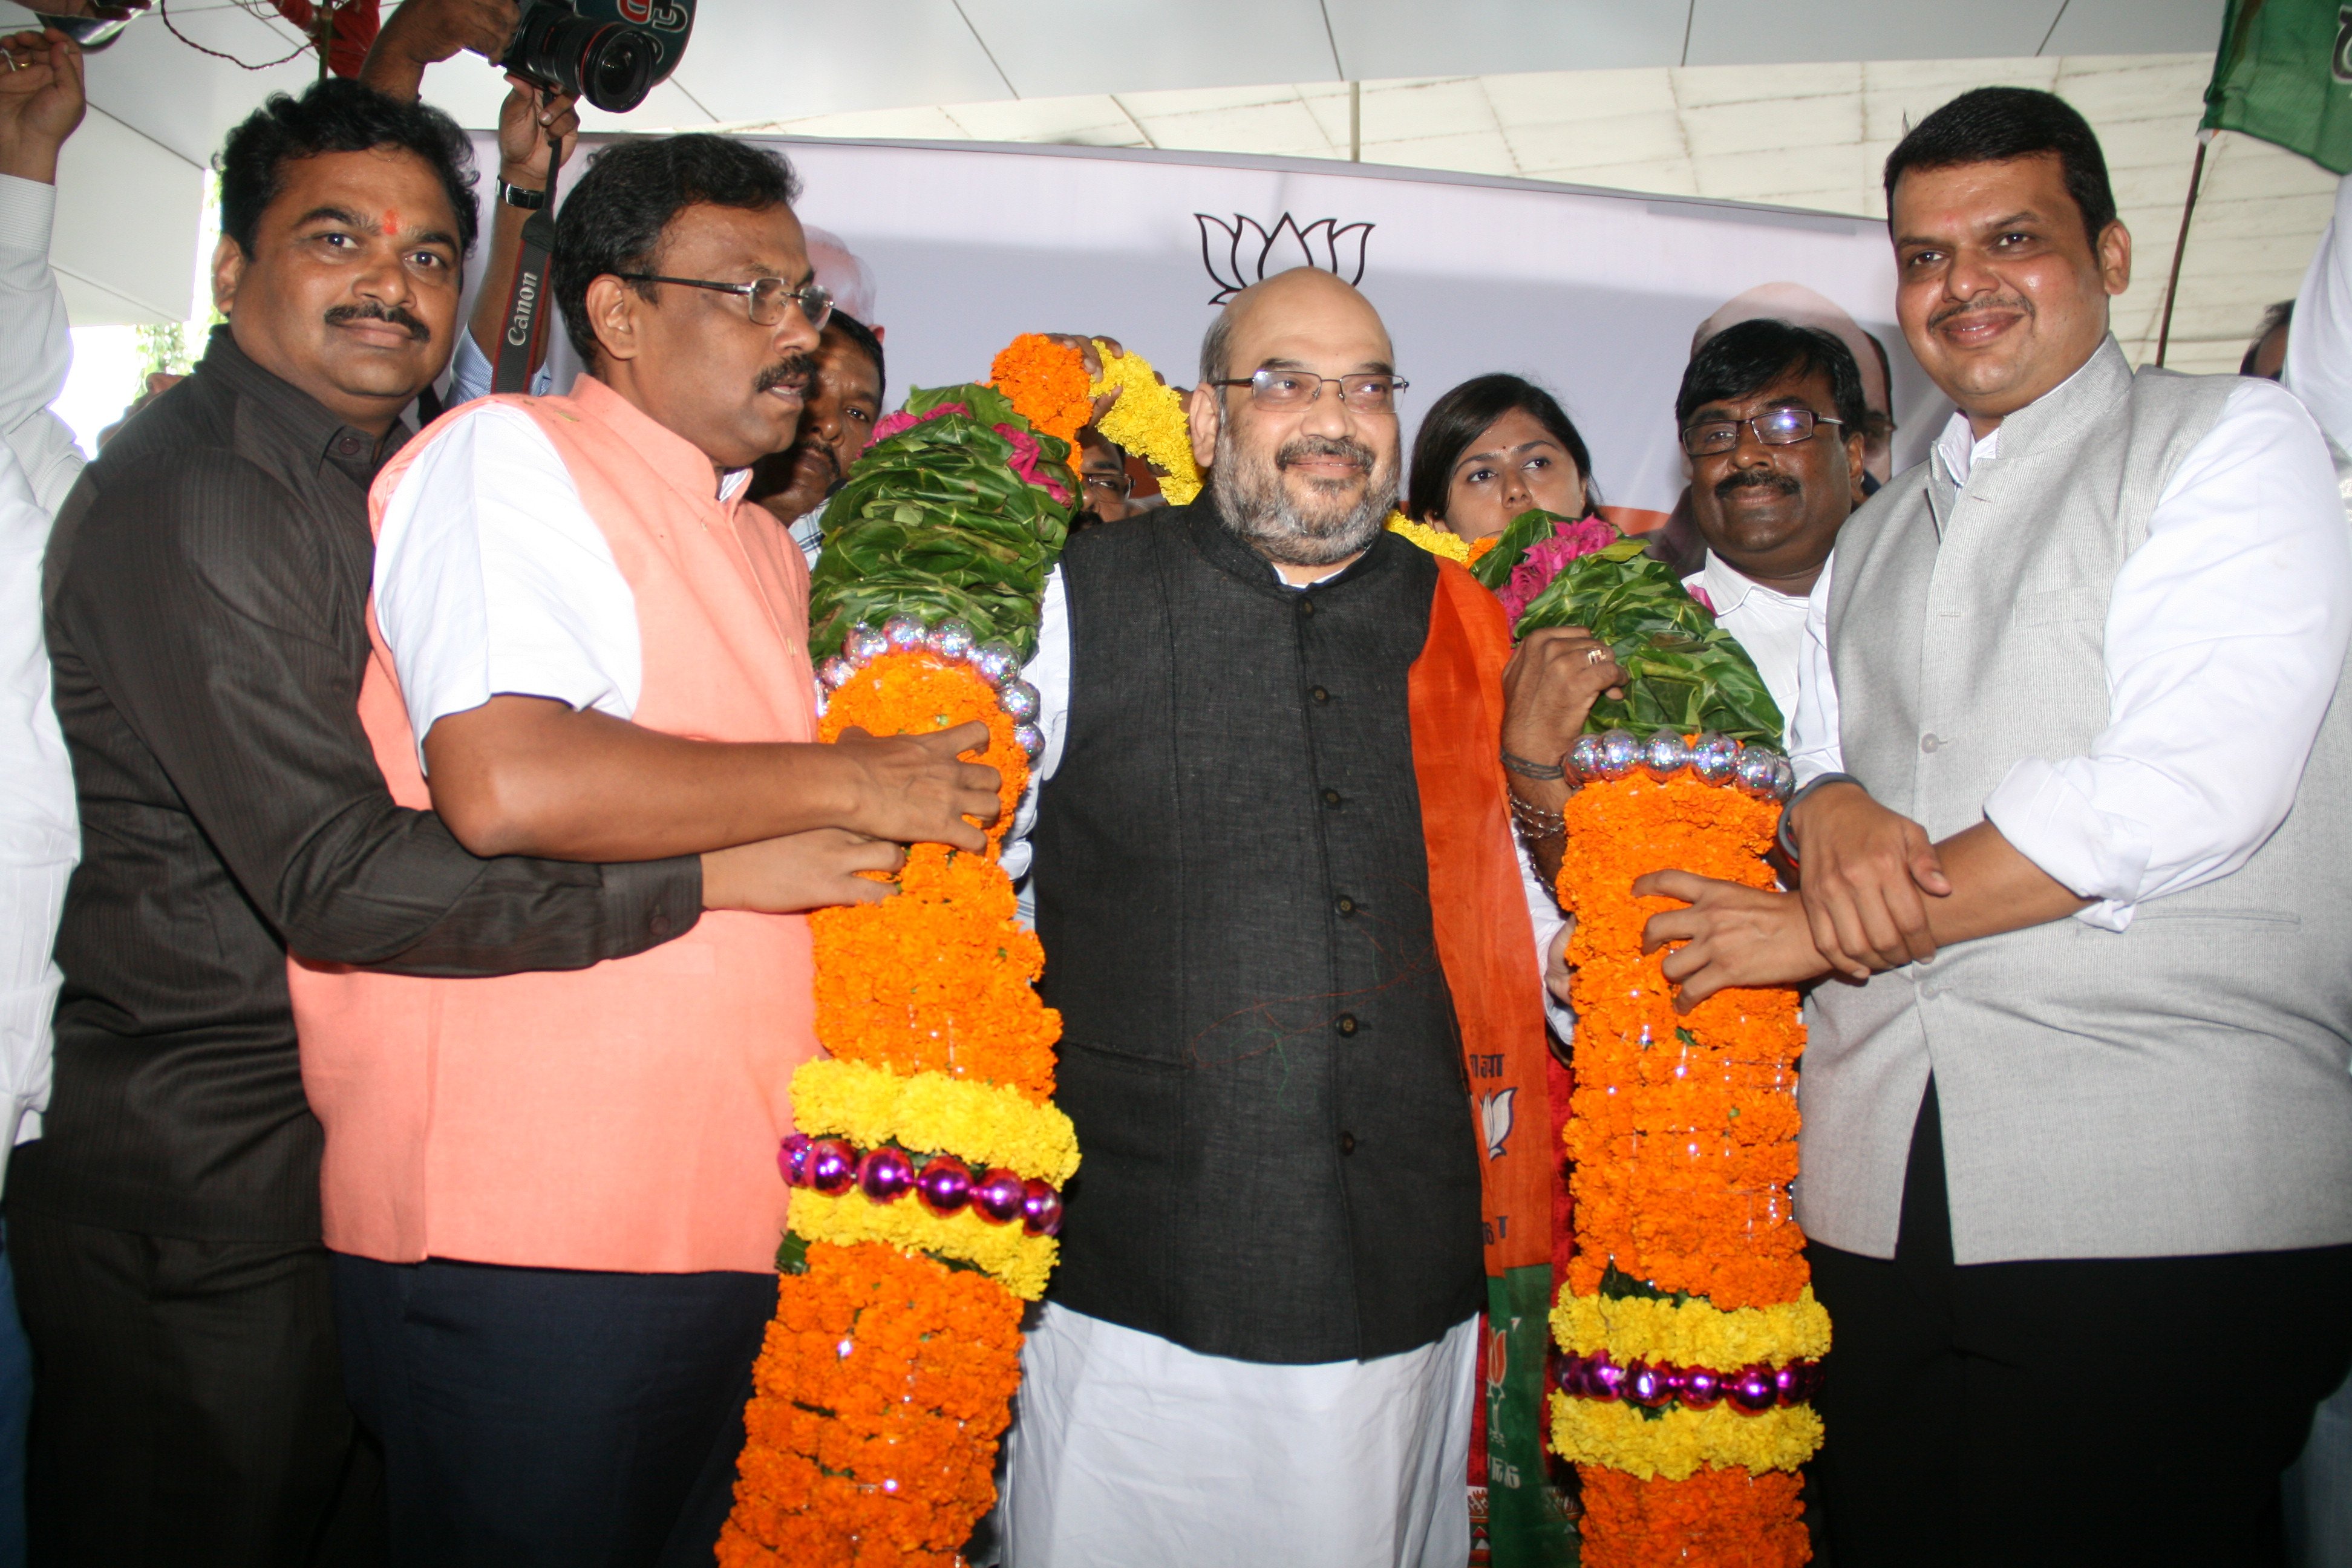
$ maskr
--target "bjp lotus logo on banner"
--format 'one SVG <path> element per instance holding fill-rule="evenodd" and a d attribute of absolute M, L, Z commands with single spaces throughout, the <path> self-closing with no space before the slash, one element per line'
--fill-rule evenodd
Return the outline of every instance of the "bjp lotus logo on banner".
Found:
<path fill-rule="evenodd" d="M 1211 215 L 1196 213 L 1204 265 L 1218 288 L 1208 302 L 1216 306 L 1264 278 L 1304 265 L 1330 272 L 1352 285 L 1360 281 L 1365 268 L 1365 245 L 1374 225 L 1367 221 L 1340 226 L 1335 218 L 1319 219 L 1302 226 L 1286 211 L 1270 228 L 1237 213 L 1231 225 Z"/>

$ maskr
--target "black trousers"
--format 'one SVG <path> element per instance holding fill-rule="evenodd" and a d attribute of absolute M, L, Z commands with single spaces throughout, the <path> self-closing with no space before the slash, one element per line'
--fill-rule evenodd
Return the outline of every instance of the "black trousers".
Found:
<path fill-rule="evenodd" d="M 362 1423 L 383 1442 L 394 1562 L 404 1568 L 707 1568 L 730 1505 L 753 1365 L 776 1303 L 776 1276 L 752 1273 L 630 1274 L 515 1268 L 435 1260 L 403 1266 L 338 1255 L 334 1287 L 352 1400 Z"/>
<path fill-rule="evenodd" d="M 1932 1081 L 1919 1113 L 1908 1160 L 1896 1257 L 1888 1262 L 1812 1243 L 1808 1249 L 1817 1294 L 1832 1317 L 1833 1342 L 1819 1405 L 1828 1436 L 1816 1467 L 1832 1568 L 1941 1568 L 1946 1565 L 2152 1568 L 2284 1563 L 2278 1482 L 2307 1436 L 2315 1405 L 2340 1384 L 2352 1359 L 2352 1247 L 2221 1256 L 1954 1265 L 1937 1100 Z"/>
<path fill-rule="evenodd" d="M 333 1321 L 329 1256 L 320 1246 L 194 1241 L 91 1227 L 12 1207 L 7 1223 L 19 1307 L 34 1352 L 36 1394 L 29 1443 L 27 1494 L 30 1563 L 64 1568 L 264 1568 L 374 1564 L 383 1562 L 382 1474 L 344 1400 Z"/>

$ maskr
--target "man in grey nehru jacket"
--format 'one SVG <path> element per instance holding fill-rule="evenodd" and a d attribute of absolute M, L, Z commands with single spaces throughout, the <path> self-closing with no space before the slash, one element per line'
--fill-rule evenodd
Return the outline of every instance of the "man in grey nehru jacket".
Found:
<path fill-rule="evenodd" d="M 2128 287 L 2131 255 L 2095 135 L 2052 94 L 2006 87 L 1969 92 L 1923 121 L 1892 153 L 1885 172 L 1902 326 L 1916 357 L 1958 409 L 1927 462 L 1896 478 L 1847 522 L 1813 596 L 1792 744 L 1801 787 L 1782 821 L 1801 893 L 1767 893 L 1663 870 L 1634 889 L 1691 902 L 1650 922 L 1687 1005 L 1727 986 L 1811 983 L 1798 1214 L 1835 1337 L 1823 1397 L 1822 1510 L 1840 1568 L 1956 1563 L 2246 1563 L 2280 1561 L 2278 1478 L 2352 1356 L 2352 706 L 2336 700 L 2352 636 L 2352 542 L 2326 442 L 2304 408 L 2270 382 L 2134 371 L 2107 331 L 2108 300 Z"/>

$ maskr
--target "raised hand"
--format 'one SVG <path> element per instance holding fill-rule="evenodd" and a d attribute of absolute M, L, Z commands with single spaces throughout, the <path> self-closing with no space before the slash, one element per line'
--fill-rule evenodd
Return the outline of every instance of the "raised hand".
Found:
<path fill-rule="evenodd" d="M 569 161 L 581 129 L 574 99 L 541 90 L 520 78 L 509 74 L 506 79 L 512 89 L 501 106 L 497 132 L 502 177 L 509 184 L 526 189 L 544 189 L 549 180 L 550 132 L 561 139 L 557 167 Z"/>
<path fill-rule="evenodd" d="M 0 40 L 0 173 L 44 184 L 55 184 L 58 149 L 83 119 L 86 108 L 81 50 L 71 39 L 53 28 L 44 32 L 26 31 L 1 37 Z"/>
<path fill-rule="evenodd" d="M 360 71 L 360 80 L 385 95 L 412 101 L 418 96 L 425 68 L 467 49 L 493 61 L 504 53 L 520 23 L 518 0 L 405 0 L 386 19 Z"/>

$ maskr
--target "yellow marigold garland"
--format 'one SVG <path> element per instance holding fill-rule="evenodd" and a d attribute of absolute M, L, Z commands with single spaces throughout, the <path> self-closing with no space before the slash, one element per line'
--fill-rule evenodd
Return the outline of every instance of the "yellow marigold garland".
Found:
<path fill-rule="evenodd" d="M 1698 1299 L 1680 1302 L 1641 1297 L 1612 1298 L 1575 1295 L 1563 1291 L 1550 1319 L 1555 1337 L 1562 1348 L 1585 1356 L 1605 1351 L 1622 1363 L 1636 1362 L 1723 1369 L 1759 1363 L 1775 1366 L 1799 1360 L 1819 1360 L 1830 1348 L 1830 1321 L 1807 1285 L 1794 1302 L 1724 1311 Z"/>
<path fill-rule="evenodd" d="M 1058 1244 L 1016 1221 L 994 1226 L 967 1207 L 942 1217 L 911 1194 L 875 1203 L 855 1186 L 836 1197 L 797 1186 L 792 1194 L 787 1247 L 802 1262 L 779 1279 L 779 1310 L 758 1363 L 733 1509 L 718 1546 L 721 1568 L 797 1564 L 950 1568 L 993 1498 L 992 1464 L 1018 1380 L 1021 1306 L 1042 1294 Z M 886 901 L 820 910 L 811 917 L 818 1037 L 835 1058 L 804 1064 L 793 1081 L 796 1123 L 903 1149 L 956 1153 L 1059 1182 L 1076 1163 L 1066 1119 L 1049 1105 L 1059 1019 L 1035 994 L 1043 950 L 1015 919 L 1013 888 L 993 855 L 1028 776 L 1013 719 L 970 663 L 908 648 L 875 657 L 831 693 L 820 736 L 830 742 L 853 724 L 877 735 L 930 732 L 981 719 L 991 731 L 985 760 L 1001 770 L 1003 814 L 984 855 L 918 846 Z"/>
<path fill-rule="evenodd" d="M 855 1060 L 827 1059 L 809 1062 L 795 1073 L 792 1088 L 795 1126 L 813 1136 L 840 1135 L 867 1147 L 893 1142 L 909 1150 L 951 1153 L 983 1166 L 1002 1166 L 1061 1185 L 1079 1163 L 1075 1131 L 1067 1117 L 1051 1105 L 1040 1105 L 1017 1091 L 929 1071 L 905 1075 Z"/>
<path fill-rule="evenodd" d="M 1091 396 L 1083 361 L 1077 351 L 1039 333 L 1022 333 L 997 354 L 992 363 L 989 384 L 1006 396 L 1036 430 L 1071 442 L 1091 416 Z"/>
<path fill-rule="evenodd" d="M 1704 1466 L 1756 1472 L 1795 1468 L 1818 1449 L 1823 1433 L 1820 1417 L 1807 1405 L 1794 1405 L 1749 1415 L 1721 1405 L 1704 1410 L 1672 1408 L 1654 1413 L 1619 1403 L 1603 1403 L 1553 1394 L 1553 1447 L 1572 1462 L 1620 1470 L 1642 1479 L 1685 1479 Z"/>
<path fill-rule="evenodd" d="M 887 1204 L 871 1202 L 856 1189 L 835 1197 L 802 1187 L 791 1194 L 790 1229 L 803 1238 L 845 1246 L 872 1241 L 884 1242 L 908 1252 L 970 1263 L 996 1279 L 1008 1291 L 1026 1301 L 1039 1299 L 1057 1256 L 1058 1243 L 1051 1237 L 1027 1235 L 1020 1224 L 992 1225 L 968 1207 L 948 1216 L 930 1214 L 912 1194 Z"/>
<path fill-rule="evenodd" d="M 1686 769 L 1657 781 L 1638 770 L 1620 780 L 1587 782 L 1566 805 L 1567 840 L 1558 889 L 1575 923 L 1569 950 L 1578 1024 L 1569 1144 L 1577 1247 L 1552 1322 L 1571 1354 L 1722 1372 L 1815 1358 L 1827 1348 L 1827 1320 L 1812 1299 L 1788 1192 L 1795 1173 L 1795 1063 L 1804 1039 L 1792 991 L 1726 991 L 1678 1015 L 1657 954 L 1641 951 L 1644 921 L 1675 902 L 1630 895 L 1638 876 L 1665 867 L 1766 888 L 1773 879 L 1759 858 L 1771 842 L 1778 806 L 1727 785 L 1706 784 Z M 1725 1404 L 1645 1409 L 1631 1403 L 1560 1392 L 1553 1396 L 1554 1446 L 1580 1466 L 1587 1505 L 1583 1560 L 1592 1568 L 1624 1568 L 1664 1562 L 1790 1568 L 1811 1558 L 1792 1469 L 1819 1447 L 1820 1418 L 1801 1402 L 1753 1413 Z"/>
<path fill-rule="evenodd" d="M 1099 340 L 1095 340 L 1104 373 L 1088 385 L 1090 397 L 1118 390 L 1118 401 L 1095 423 L 1106 440 L 1149 462 L 1161 476 L 1161 489 L 1171 505 L 1188 505 L 1199 493 L 1202 483 L 1194 461 L 1188 417 L 1181 395 L 1160 381 L 1153 366 L 1140 353 L 1115 353 Z"/>
<path fill-rule="evenodd" d="M 1401 513 L 1391 513 L 1386 524 L 1389 531 L 1399 534 L 1426 552 L 1452 561 L 1465 567 L 1475 563 L 1494 547 L 1501 535 L 1491 535 L 1475 542 L 1467 541 L 1449 530 L 1412 521 Z"/>

